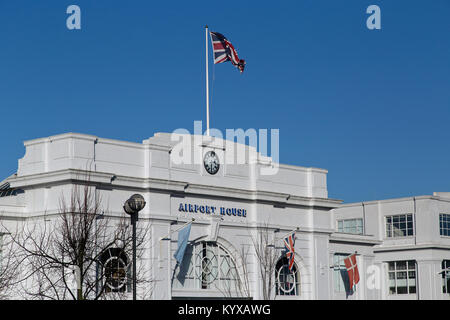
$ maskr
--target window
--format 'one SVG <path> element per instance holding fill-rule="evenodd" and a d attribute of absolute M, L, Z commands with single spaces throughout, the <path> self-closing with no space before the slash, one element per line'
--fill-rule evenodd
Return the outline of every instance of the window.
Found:
<path fill-rule="evenodd" d="M 410 260 L 408 261 L 396 261 L 388 263 L 388 278 L 389 294 L 416 294 L 416 264 L 414 260 Z"/>
<path fill-rule="evenodd" d="M 275 269 L 275 273 L 276 295 L 285 295 L 294 296 L 299 295 L 299 278 L 296 265 L 295 266 L 295 262 L 291 271 L 289 269 L 289 263 L 287 258 L 284 257 L 278 261 Z"/>
<path fill-rule="evenodd" d="M 203 289 L 213 289 L 226 292 L 232 294 L 237 294 L 241 284 L 234 260 L 230 254 L 220 245 L 215 242 L 200 242 L 193 245 L 189 243 L 186 249 L 184 258 L 178 270 L 178 273 L 174 280 L 174 288 Z"/>
<path fill-rule="evenodd" d="M 15 189 L 7 188 L 9 189 L 4 189 L 0 190 L 0 197 L 3 197 L 16 196 L 16 195 L 24 193 L 24 191 L 20 189 Z"/>
<path fill-rule="evenodd" d="M 350 254 L 344 253 L 338 253 L 334 254 L 334 290 L 337 292 L 347 292 L 349 288 L 346 288 L 346 283 L 348 283 L 347 276 L 348 278 L 347 270 L 344 261 L 349 255 Z"/>
<path fill-rule="evenodd" d="M 338 220 L 338 232 L 346 233 L 359 234 L 363 234 L 363 219 L 359 218 L 355 218 L 357 219 L 352 219 Z"/>
<path fill-rule="evenodd" d="M 445 293 L 450 294 L 450 260 L 443 260 L 442 263 L 442 273 L 443 289 L 443 293 Z"/>
<path fill-rule="evenodd" d="M 440 235 L 443 236 L 450 236 L 450 214 L 441 214 L 439 215 L 440 229 Z"/>
<path fill-rule="evenodd" d="M 386 238 L 398 237 L 413 236 L 413 225 L 412 214 L 403 214 L 401 215 L 386 216 Z"/>
<path fill-rule="evenodd" d="M 118 248 L 109 248 L 101 255 L 100 260 L 102 269 L 102 279 L 104 279 L 104 292 L 108 293 L 111 292 L 126 292 L 129 281 L 129 270 L 128 259 L 125 253 L 122 249 Z"/>

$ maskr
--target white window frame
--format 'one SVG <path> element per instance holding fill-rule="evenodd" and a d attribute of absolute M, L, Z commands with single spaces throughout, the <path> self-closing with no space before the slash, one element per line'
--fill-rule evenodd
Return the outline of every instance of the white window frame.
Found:
<path fill-rule="evenodd" d="M 364 234 L 364 223 L 363 218 L 351 218 L 349 219 L 343 219 L 337 220 L 337 228 L 338 232 L 343 233 L 356 234 L 360 235 Z M 345 226 L 346 222 L 348 224 L 352 222 L 355 221 L 354 226 Z M 362 224 L 358 225 L 358 221 L 362 222 L 360 223 Z M 340 224 L 342 224 L 342 228 L 341 229 Z M 359 229 L 362 231 L 358 232 L 358 230 Z M 354 231 L 351 230 L 355 229 L 354 230 Z"/>
<path fill-rule="evenodd" d="M 398 238 L 413 237 L 415 234 L 415 222 L 414 215 L 411 213 L 406 213 L 404 214 L 388 215 L 384 217 L 385 223 L 385 235 L 386 239 Z M 404 235 L 397 235 L 394 233 L 398 230 L 403 231 L 403 228 L 400 227 L 395 230 L 394 227 L 394 219 L 398 218 L 400 220 L 402 216 L 403 217 L 404 217 L 405 228 L 404 230 L 406 234 Z M 411 228 L 408 228 L 409 217 L 411 217 L 410 222 L 411 220 Z M 411 230 L 411 234 L 407 234 L 409 230 Z M 403 223 L 399 221 L 398 224 Z"/>
<path fill-rule="evenodd" d="M 450 214 L 442 213 L 440 213 L 439 216 L 439 225 L 440 235 L 444 237 L 450 237 Z M 444 221 L 445 219 L 446 226 L 444 229 Z"/>
<path fill-rule="evenodd" d="M 202 241 L 188 245 L 191 247 L 186 250 L 192 253 L 190 257 L 185 256 L 186 262 L 183 258 L 183 264 L 188 263 L 187 269 L 188 269 L 185 275 L 185 280 L 192 284 L 180 287 L 174 286 L 173 289 L 177 290 L 181 289 L 194 290 L 220 290 L 218 291 L 224 290 L 229 291 L 234 294 L 238 294 L 235 287 L 239 286 L 240 282 L 240 278 L 235 259 L 229 251 L 218 242 L 210 241 Z M 210 260 L 214 259 L 217 263 L 211 266 L 216 269 L 213 273 L 214 279 L 211 281 L 204 281 L 206 275 L 203 270 L 202 261 L 208 263 L 208 268 L 210 265 Z M 202 249 L 209 250 L 213 255 L 210 259 L 202 255 Z M 222 266 L 226 262 L 229 267 L 225 275 L 223 271 Z"/>
<path fill-rule="evenodd" d="M 293 270 L 289 271 L 287 258 L 284 257 L 277 261 L 276 266 L 278 266 L 281 262 L 281 266 L 275 269 L 275 291 L 277 296 L 300 296 L 300 277 L 299 272 L 297 266 L 294 261 Z M 280 280 L 280 276 L 282 271 L 284 272 L 288 271 L 287 276 L 293 276 L 294 280 L 293 293 L 283 290 Z"/>
<path fill-rule="evenodd" d="M 110 294 L 132 292 L 132 263 L 126 253 L 120 248 L 112 247 L 105 250 L 102 254 L 96 266 L 98 272 L 97 277 L 102 277 L 102 284 L 100 282 L 96 285 L 103 287 L 103 293 L 107 295 Z M 119 263 L 120 263 L 124 272 L 123 277 L 119 280 L 115 280 L 114 277 L 109 277 L 109 274 L 106 274 L 107 267 L 111 268 L 111 270 L 114 270 L 114 266 L 109 265 L 117 261 L 117 267 L 119 267 Z M 119 285 L 115 287 L 110 283 L 114 283 L 114 281 L 119 281 Z M 100 290 L 99 286 L 96 290 Z M 123 271 L 119 268 L 116 269 Z"/>
<path fill-rule="evenodd" d="M 398 295 L 417 294 L 417 262 L 414 260 L 401 260 L 399 261 L 390 261 L 386 263 L 388 264 L 387 269 L 388 274 L 387 277 L 387 287 L 389 295 Z M 406 283 L 407 293 L 398 293 L 398 281 L 404 279 L 398 279 L 398 273 L 406 271 Z M 394 274 L 395 292 L 391 292 L 390 278 L 390 274 Z M 414 272 L 414 286 L 409 284 L 410 276 L 410 272 Z M 406 263 L 406 269 L 397 269 L 397 265 L 402 262 Z M 394 265 L 394 270 L 390 270 L 389 267 L 390 263 Z M 413 262 L 414 268 L 410 269 L 410 262 Z M 415 292 L 410 292 L 412 287 L 415 287 Z"/>
<path fill-rule="evenodd" d="M 347 270 L 344 260 L 349 257 L 350 253 L 340 253 L 338 252 L 333 254 L 333 273 L 334 287 L 334 291 L 337 293 L 345 293 L 346 291 L 345 285 L 343 279 L 342 280 L 341 270 Z"/>

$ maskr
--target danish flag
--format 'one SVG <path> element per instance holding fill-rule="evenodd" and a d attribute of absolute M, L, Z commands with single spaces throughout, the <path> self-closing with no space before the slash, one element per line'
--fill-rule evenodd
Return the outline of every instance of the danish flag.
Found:
<path fill-rule="evenodd" d="M 294 264 L 295 249 L 294 251 L 295 239 L 295 232 L 294 232 L 284 239 L 284 243 L 286 252 L 286 256 L 288 260 L 289 269 L 291 272 Z"/>
<path fill-rule="evenodd" d="M 223 63 L 221 62 L 231 61 L 231 63 L 239 69 L 241 73 L 243 72 L 246 64 L 245 60 L 239 58 L 235 49 L 231 43 L 221 34 L 217 32 L 210 32 L 213 47 L 214 59 L 214 64 Z"/>
<path fill-rule="evenodd" d="M 344 262 L 347 270 L 349 281 L 349 288 L 351 289 L 360 281 L 359 274 L 356 259 L 356 254 L 353 254 L 344 259 Z"/>

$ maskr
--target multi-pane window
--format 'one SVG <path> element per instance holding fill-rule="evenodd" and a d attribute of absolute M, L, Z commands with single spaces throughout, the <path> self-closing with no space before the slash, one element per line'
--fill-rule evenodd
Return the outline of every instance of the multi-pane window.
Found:
<path fill-rule="evenodd" d="M 347 270 L 344 261 L 349 255 L 350 254 L 344 253 L 345 254 L 340 253 L 336 253 L 335 255 L 334 253 L 334 290 L 337 292 L 346 292 L 346 289 L 344 279 L 347 275 Z"/>
<path fill-rule="evenodd" d="M 359 234 L 363 234 L 363 219 L 359 218 L 355 218 L 357 219 L 352 219 L 338 220 L 338 232 L 346 233 Z"/>
<path fill-rule="evenodd" d="M 413 229 L 413 218 L 412 214 L 404 214 L 400 215 L 386 216 L 386 238 L 396 237 L 400 237 L 411 236 L 414 234 Z"/>
<path fill-rule="evenodd" d="M 441 214 L 439 215 L 440 229 L 440 235 L 445 236 L 450 236 L 450 214 Z"/>
<path fill-rule="evenodd" d="M 186 249 L 184 257 L 174 281 L 174 288 L 195 289 L 210 289 L 222 291 L 228 294 L 238 294 L 242 284 L 233 258 L 223 247 L 215 242 L 200 242 L 195 244 L 189 244 Z"/>
<path fill-rule="evenodd" d="M 24 193 L 24 191 L 20 189 L 16 189 L 6 188 L 8 189 L 4 189 L 0 190 L 0 197 L 3 197 L 16 196 L 16 195 Z"/>
<path fill-rule="evenodd" d="M 103 280 L 104 292 L 108 293 L 111 292 L 126 292 L 128 286 L 128 289 L 131 289 L 130 278 L 131 280 L 131 270 L 129 270 L 130 266 L 127 256 L 123 250 L 119 248 L 109 248 L 102 253 L 100 257 L 99 271 L 102 272 L 98 275 Z"/>
<path fill-rule="evenodd" d="M 295 263 L 290 271 L 289 266 L 288 259 L 285 257 L 278 261 L 275 271 L 276 289 L 276 295 L 299 295 L 299 277 Z"/>
<path fill-rule="evenodd" d="M 416 294 L 416 264 L 414 260 L 410 260 L 408 261 L 394 261 L 388 263 L 388 278 L 389 294 Z"/>
<path fill-rule="evenodd" d="M 450 260 L 443 260 L 442 263 L 442 273 L 443 289 L 443 293 L 445 293 L 450 294 Z"/>

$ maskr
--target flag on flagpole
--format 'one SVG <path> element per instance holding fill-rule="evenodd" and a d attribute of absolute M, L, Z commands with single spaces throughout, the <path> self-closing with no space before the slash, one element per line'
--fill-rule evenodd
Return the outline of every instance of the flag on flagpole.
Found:
<path fill-rule="evenodd" d="M 293 271 L 292 270 L 294 263 L 295 249 L 294 251 L 295 241 L 295 232 L 294 232 L 284 239 L 285 251 L 287 259 L 288 259 L 289 271 Z"/>
<path fill-rule="evenodd" d="M 221 34 L 217 32 L 210 32 L 213 49 L 214 57 L 214 64 L 223 63 L 221 62 L 231 61 L 231 63 L 239 69 L 241 73 L 243 72 L 246 64 L 245 60 L 239 58 L 235 49 L 233 45 Z"/>
<path fill-rule="evenodd" d="M 178 236 L 178 246 L 177 250 L 174 255 L 175 258 L 179 265 L 180 264 L 181 264 L 185 253 L 191 229 L 191 223 L 190 223 L 185 227 L 179 231 Z"/>
<path fill-rule="evenodd" d="M 360 279 L 356 260 L 356 254 L 352 254 L 345 259 L 344 258 L 344 262 L 347 270 L 349 282 L 349 288 L 352 290 L 354 286 L 358 283 Z"/>

